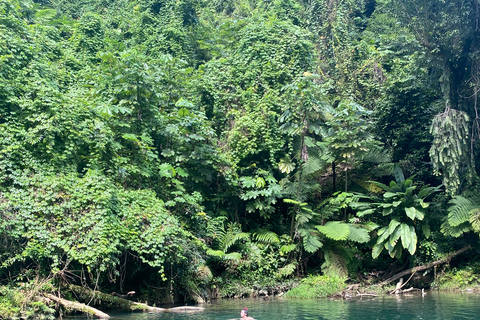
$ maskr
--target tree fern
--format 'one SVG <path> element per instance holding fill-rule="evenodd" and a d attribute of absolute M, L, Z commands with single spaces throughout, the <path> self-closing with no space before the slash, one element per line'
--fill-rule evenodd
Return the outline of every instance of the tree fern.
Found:
<path fill-rule="evenodd" d="M 328 238 L 334 240 L 338 241 L 341 240 L 347 240 L 349 236 L 350 232 L 350 226 L 347 224 L 343 222 L 339 221 L 331 221 L 329 222 L 328 222 L 324 225 L 320 225 L 314 226 L 317 230 Z"/>
<path fill-rule="evenodd" d="M 360 226 L 350 224 L 349 226 L 350 228 L 350 232 L 348 236 L 348 240 L 353 241 L 359 243 L 365 243 L 369 241 L 370 241 L 370 236 L 368 230 Z"/>
<path fill-rule="evenodd" d="M 259 229 L 252 232 L 252 239 L 256 240 L 258 242 L 266 244 L 276 244 L 280 243 L 280 239 L 276 233 L 268 230 L 263 229 Z"/>
<path fill-rule="evenodd" d="M 390 153 L 384 149 L 377 147 L 379 146 L 371 148 L 367 153 L 361 155 L 360 160 L 377 164 L 383 163 L 385 164 L 389 164 L 389 168 L 392 164 L 390 162 L 392 157 Z"/>
<path fill-rule="evenodd" d="M 231 247 L 241 240 L 245 240 L 249 239 L 249 235 L 248 233 L 240 232 L 236 232 L 233 230 L 229 230 L 221 240 L 221 247 L 225 252 Z"/>
<path fill-rule="evenodd" d="M 283 254 L 287 254 L 293 251 L 297 248 L 297 245 L 295 244 L 288 244 L 290 245 L 285 245 L 280 247 L 280 253 Z"/>
<path fill-rule="evenodd" d="M 448 209 L 448 215 L 444 220 L 441 227 L 442 233 L 454 237 L 458 237 L 464 233 L 471 231 L 480 232 L 480 202 L 478 197 L 471 197 L 467 198 L 462 196 L 456 196 L 448 202 L 451 205 Z"/>
<path fill-rule="evenodd" d="M 352 252 L 349 248 L 337 246 L 333 246 L 328 248 L 324 251 L 324 255 L 325 261 L 321 266 L 322 270 L 326 275 L 331 276 L 336 276 L 344 278 L 348 277 L 348 263 L 352 260 L 353 256 Z"/>
<path fill-rule="evenodd" d="M 449 236 L 454 237 L 458 237 L 467 232 L 472 231 L 472 228 L 470 222 L 465 222 L 457 226 L 453 226 L 448 223 L 448 218 L 442 223 L 441 228 L 441 232 L 446 235 Z"/>
<path fill-rule="evenodd" d="M 236 252 L 232 252 L 224 254 L 222 258 L 225 260 L 228 260 L 239 261 L 241 258 L 242 257 L 240 253 Z"/>
<path fill-rule="evenodd" d="M 303 169 L 303 173 L 304 175 L 308 175 L 313 174 L 324 169 L 326 165 L 326 162 L 324 161 L 317 155 L 310 153 L 308 160 L 304 165 Z"/>
<path fill-rule="evenodd" d="M 315 233 L 313 229 L 307 228 L 299 228 L 298 232 L 302 239 L 302 243 L 305 251 L 312 253 L 316 251 L 322 247 L 323 245 L 318 236 L 319 235 Z"/>
<path fill-rule="evenodd" d="M 448 202 L 451 206 L 447 209 L 448 215 L 448 222 L 451 226 L 455 227 L 460 225 L 468 221 L 470 217 L 470 211 L 475 208 L 475 204 L 469 199 L 465 198 L 461 196 L 456 196 Z"/>
<path fill-rule="evenodd" d="M 474 231 L 478 233 L 479 231 L 480 233 L 480 204 L 468 212 L 470 213 L 469 223 L 470 222 L 472 226 Z"/>

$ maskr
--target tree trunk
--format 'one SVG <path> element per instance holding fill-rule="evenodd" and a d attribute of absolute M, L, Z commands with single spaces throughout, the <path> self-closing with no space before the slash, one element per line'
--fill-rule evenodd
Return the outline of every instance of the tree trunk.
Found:
<path fill-rule="evenodd" d="M 68 309 L 70 309 L 91 315 L 95 316 L 99 318 L 106 319 L 110 318 L 111 317 L 107 314 L 99 310 L 92 307 L 86 305 L 82 303 L 74 302 L 61 298 L 58 297 L 51 294 L 46 294 L 45 296 L 49 299 L 54 301 Z"/>
<path fill-rule="evenodd" d="M 443 264 L 448 263 L 453 257 L 471 249 L 470 245 L 467 246 L 457 251 L 450 254 L 446 257 L 442 259 L 420 266 L 408 269 L 399 273 L 392 277 L 391 277 L 380 283 L 383 286 L 404 276 L 416 272 L 426 270 L 432 267 Z"/>

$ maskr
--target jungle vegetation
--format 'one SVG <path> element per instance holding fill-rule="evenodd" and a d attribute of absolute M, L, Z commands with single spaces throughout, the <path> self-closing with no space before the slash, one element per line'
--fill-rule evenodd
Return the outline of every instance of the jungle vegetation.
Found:
<path fill-rule="evenodd" d="M 116 0 L 0 0 L 0 314 L 50 312 L 31 298 L 40 292 L 65 292 L 69 283 L 104 292 L 136 290 L 138 299 L 154 303 L 250 295 L 255 289 L 289 288 L 296 279 L 317 276 L 358 280 L 375 270 L 399 270 L 432 261 L 468 244 L 474 247 L 462 262 L 473 263 L 480 230 L 480 121 L 478 101 L 480 86 L 480 10 L 478 0 Z"/>

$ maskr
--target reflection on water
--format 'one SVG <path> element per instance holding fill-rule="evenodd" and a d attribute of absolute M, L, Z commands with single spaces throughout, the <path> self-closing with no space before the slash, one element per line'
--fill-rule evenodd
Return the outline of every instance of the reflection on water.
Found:
<path fill-rule="evenodd" d="M 324 299 L 312 300 L 298 300 L 272 299 L 267 301 L 261 300 L 223 300 L 205 306 L 206 310 L 202 313 L 190 314 L 179 314 L 163 313 L 159 314 L 139 313 L 118 313 L 110 312 L 112 319 L 125 320 L 170 320 L 174 319 L 203 320 L 218 320 L 239 319 L 240 310 L 247 305 L 249 309 L 249 315 L 259 320 L 278 320 L 282 319 L 297 320 L 327 320 L 348 319 L 355 320 L 398 319 L 406 320 L 415 319 L 437 320 L 464 319 L 480 319 L 480 294 L 454 294 L 430 292 L 425 297 L 420 294 L 383 296 L 384 297 L 343 300 Z M 68 319 L 83 320 L 88 318 L 73 317 Z"/>

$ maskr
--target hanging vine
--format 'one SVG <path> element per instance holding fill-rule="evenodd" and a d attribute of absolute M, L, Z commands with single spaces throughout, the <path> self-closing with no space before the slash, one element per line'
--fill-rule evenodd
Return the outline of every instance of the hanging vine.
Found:
<path fill-rule="evenodd" d="M 468 156 L 469 146 L 468 142 L 469 136 L 469 116 L 464 112 L 447 107 L 444 113 L 436 115 L 432 123 L 430 131 L 434 138 L 429 154 L 433 164 L 434 170 L 434 174 L 443 176 L 443 183 L 448 194 L 454 195 L 459 188 L 462 169 L 470 169 Z"/>

